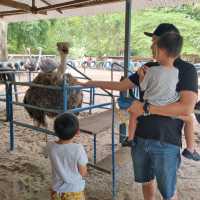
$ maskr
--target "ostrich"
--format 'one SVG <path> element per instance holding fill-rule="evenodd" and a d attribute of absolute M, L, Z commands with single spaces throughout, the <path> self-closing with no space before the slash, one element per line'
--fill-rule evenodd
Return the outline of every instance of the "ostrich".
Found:
<path fill-rule="evenodd" d="M 28 104 L 36 106 L 45 108 L 58 109 L 62 109 L 63 107 L 63 91 L 59 90 L 50 89 L 31 86 L 30 87 L 26 92 L 25 96 L 24 97 L 24 104 Z M 61 60 L 61 62 L 57 70 L 50 73 L 47 73 L 41 72 L 37 75 L 33 81 L 33 83 L 47 85 L 62 86 L 64 78 L 64 76 L 66 76 L 66 80 L 69 85 L 75 85 L 77 81 L 71 74 L 64 74 L 66 69 L 66 57 L 68 53 L 68 43 L 57 43 L 57 45 Z M 25 107 L 29 115 L 33 120 L 36 126 L 40 127 L 41 125 L 45 127 L 47 127 L 46 116 L 53 118 L 58 114 L 56 113 L 48 112 L 27 107 Z M 83 96 L 81 91 L 71 89 L 69 93 L 68 100 L 68 109 L 72 109 L 76 107 L 81 107 L 82 103 Z"/>
<path fill-rule="evenodd" d="M 41 71 L 45 73 L 50 73 L 54 71 L 59 66 L 58 63 L 53 60 L 49 58 L 42 58 L 40 61 L 39 66 L 38 66 Z"/>
<path fill-rule="evenodd" d="M 32 57 L 31 52 L 31 48 L 27 48 L 26 50 L 29 56 L 25 64 L 24 65 L 24 69 L 30 71 L 35 71 L 39 69 L 39 64 L 41 60 L 42 54 L 42 48 L 40 47 L 38 47 L 39 50 L 38 59 Z"/>
<path fill-rule="evenodd" d="M 24 65 L 23 66 L 25 70 L 34 71 L 35 71 L 36 65 L 35 67 L 35 63 L 32 58 L 31 53 L 31 49 L 29 48 L 25 49 L 27 50 L 29 56 L 26 61 Z"/>

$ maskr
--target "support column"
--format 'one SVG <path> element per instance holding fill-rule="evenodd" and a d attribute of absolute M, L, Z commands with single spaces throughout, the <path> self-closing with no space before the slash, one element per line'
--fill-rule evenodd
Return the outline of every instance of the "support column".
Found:
<path fill-rule="evenodd" d="M 129 63 L 130 59 L 130 47 L 131 31 L 131 8 L 132 0 L 126 0 L 126 4 L 125 21 L 125 40 L 124 57 L 124 77 L 127 78 L 128 74 Z"/>
<path fill-rule="evenodd" d="M 130 61 L 130 50 L 131 32 L 131 12 L 132 6 L 131 8 L 132 2 L 132 0 L 126 0 L 125 20 L 125 38 L 124 55 L 124 78 L 127 78 L 128 76 L 128 72 Z M 126 124 L 120 124 L 119 128 L 120 136 L 120 143 L 122 143 L 126 137 L 127 133 L 127 129 Z M 121 92 L 120 96 L 127 96 L 127 91 L 123 91 L 125 92 Z"/>
<path fill-rule="evenodd" d="M 0 21 L 0 61 L 7 61 L 8 56 L 7 47 L 7 23 L 5 22 Z"/>

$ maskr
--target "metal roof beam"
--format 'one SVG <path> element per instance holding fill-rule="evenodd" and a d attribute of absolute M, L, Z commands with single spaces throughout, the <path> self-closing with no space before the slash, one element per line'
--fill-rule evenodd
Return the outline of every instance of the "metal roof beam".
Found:
<path fill-rule="evenodd" d="M 74 0 L 72 1 L 67 2 L 51 5 L 47 6 L 38 8 L 37 11 L 47 11 L 59 9 L 66 9 L 76 7 L 90 6 L 94 5 L 110 3 L 123 1 L 125 0 Z"/>
<path fill-rule="evenodd" d="M 39 0 L 49 6 L 51 5 L 53 5 L 48 2 L 49 1 L 44 0 Z M 56 9 L 56 11 L 62 14 L 63 14 L 63 13 L 61 9 Z"/>
<path fill-rule="evenodd" d="M 32 11 L 32 7 L 27 4 L 18 2 L 19 1 L 7 0 L 1 0 L 0 3 L 0 5 L 2 5 L 10 7 L 17 9 L 20 9 L 26 11 Z"/>
<path fill-rule="evenodd" d="M 62 13 L 61 8 L 62 10 L 67 9 L 71 9 L 76 8 L 87 7 L 91 6 L 104 4 L 118 2 L 123 1 L 125 0 L 72 0 L 70 1 L 57 4 L 50 4 L 48 1 L 44 0 L 40 0 L 43 2 L 49 5 L 38 8 L 35 5 L 35 0 L 32 0 L 32 7 L 28 6 L 31 8 L 28 10 L 21 9 L 17 10 L 4 11 L 0 12 L 0 17 L 15 15 L 30 13 L 37 14 L 42 14 L 46 15 L 47 13 L 47 11 L 57 10 L 58 12 Z M 3 2 L 7 2 L 5 3 L 7 6 L 8 2 L 7 0 L 0 0 L 0 5 L 2 4 L 3 6 Z M 9 2 L 11 2 L 10 0 Z M 12 2 L 14 2 L 13 0 Z"/>
<path fill-rule="evenodd" d="M 43 11 L 45 10 L 46 11 L 60 9 L 70 6 L 74 5 L 78 5 L 82 3 L 88 2 L 91 0 L 72 0 L 74 1 L 67 2 L 56 4 L 46 6 L 38 8 L 38 11 L 42 10 Z"/>

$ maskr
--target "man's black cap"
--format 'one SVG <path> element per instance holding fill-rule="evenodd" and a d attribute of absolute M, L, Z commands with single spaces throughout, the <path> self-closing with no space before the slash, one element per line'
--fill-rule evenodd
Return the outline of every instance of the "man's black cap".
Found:
<path fill-rule="evenodd" d="M 161 24 L 155 29 L 153 33 L 145 32 L 143 33 L 147 36 L 152 37 L 154 35 L 159 37 L 165 33 L 168 32 L 174 32 L 180 34 L 178 29 L 172 24 L 167 23 L 163 23 Z"/>

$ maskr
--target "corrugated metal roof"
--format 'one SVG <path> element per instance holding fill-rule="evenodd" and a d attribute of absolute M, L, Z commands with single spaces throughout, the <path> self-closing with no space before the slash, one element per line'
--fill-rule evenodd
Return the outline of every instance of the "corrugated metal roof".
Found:
<path fill-rule="evenodd" d="M 114 2 L 103 4 L 89 6 L 76 8 L 76 7 L 68 9 L 60 9 L 62 10 L 62 14 L 56 10 L 47 11 L 47 15 L 39 14 L 34 14 L 30 13 L 26 14 L 21 14 L 5 16 L 1 18 L 0 19 L 1 20 L 9 22 L 24 21 L 40 19 L 57 18 L 61 17 L 80 16 L 95 15 L 101 13 L 108 13 L 120 11 L 124 11 L 125 7 L 125 1 L 121 1 L 119 2 Z M 185 4 L 196 4 L 200 2 L 200 0 L 132 0 L 132 6 L 133 10 L 136 10 L 156 7 L 160 7 L 175 6 Z M 72 2 L 72 0 L 46 0 L 49 4 L 53 4 L 51 5 L 67 2 Z M 45 3 L 41 0 L 35 0 L 35 4 L 37 8 L 45 7 L 48 5 Z M 3 11 L 10 11 L 12 10 L 13 12 L 18 9 L 8 7 L 6 6 L 0 5 L 0 13 Z M 18 2 L 27 4 L 32 7 L 32 0 L 17 0 Z M 88 0 L 92 4 L 96 0 Z M 97 0 L 96 1 L 100 2 L 103 0 Z M 0 3 L 1 5 L 1 0 Z"/>

